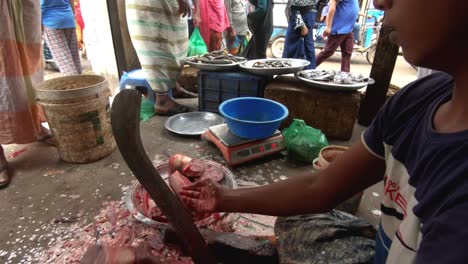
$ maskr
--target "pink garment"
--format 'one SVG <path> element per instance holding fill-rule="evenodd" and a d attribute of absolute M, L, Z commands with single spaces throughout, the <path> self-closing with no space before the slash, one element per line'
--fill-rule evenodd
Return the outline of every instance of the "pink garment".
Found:
<path fill-rule="evenodd" d="M 199 0 L 199 9 L 200 14 L 201 22 L 199 26 L 200 32 L 205 43 L 210 43 L 210 28 L 218 32 L 222 32 L 230 26 L 229 20 L 224 2 L 224 0 Z"/>

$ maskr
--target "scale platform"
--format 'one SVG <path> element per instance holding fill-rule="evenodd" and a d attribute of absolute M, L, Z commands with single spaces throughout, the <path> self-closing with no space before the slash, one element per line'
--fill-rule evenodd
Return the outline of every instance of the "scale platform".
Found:
<path fill-rule="evenodd" d="M 241 138 L 230 132 L 226 124 L 219 125 L 210 127 L 202 136 L 204 138 L 211 141 L 216 145 L 223 155 L 228 164 L 232 166 L 272 154 L 279 152 L 285 149 L 285 143 L 280 131 L 278 130 L 270 137 L 265 139 L 259 140 Z"/>

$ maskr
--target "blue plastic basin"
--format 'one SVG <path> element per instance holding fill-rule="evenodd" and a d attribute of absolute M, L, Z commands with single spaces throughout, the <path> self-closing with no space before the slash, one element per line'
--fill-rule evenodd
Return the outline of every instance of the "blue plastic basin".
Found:
<path fill-rule="evenodd" d="M 224 117 L 230 131 L 234 134 L 240 137 L 250 139 L 263 139 L 272 136 L 278 128 L 283 120 L 287 117 L 289 113 L 287 108 L 283 105 L 275 101 L 268 99 L 256 97 L 240 97 L 224 101 L 219 107 L 219 111 Z"/>

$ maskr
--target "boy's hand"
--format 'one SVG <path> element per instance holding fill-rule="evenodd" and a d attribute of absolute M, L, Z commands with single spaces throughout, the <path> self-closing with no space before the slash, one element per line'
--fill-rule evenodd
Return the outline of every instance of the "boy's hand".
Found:
<path fill-rule="evenodd" d="M 323 38 L 328 38 L 326 37 L 330 36 L 331 32 L 331 28 L 330 26 L 326 26 L 326 27 L 322 35 Z"/>
<path fill-rule="evenodd" d="M 302 25 L 304 26 L 301 26 L 300 31 L 301 38 L 302 37 L 308 36 L 307 35 L 309 31 L 306 25 Z"/>
<path fill-rule="evenodd" d="M 215 182 L 210 179 L 206 179 L 201 181 L 198 181 L 190 185 L 184 186 L 180 193 L 183 202 L 191 209 L 196 212 L 201 213 L 209 213 L 218 212 L 221 200 L 221 199 L 225 190 L 222 186 Z"/>
<path fill-rule="evenodd" d="M 189 16 L 191 13 L 191 8 L 187 1 L 185 0 L 177 0 L 179 5 L 178 14 L 182 16 L 182 17 Z"/>

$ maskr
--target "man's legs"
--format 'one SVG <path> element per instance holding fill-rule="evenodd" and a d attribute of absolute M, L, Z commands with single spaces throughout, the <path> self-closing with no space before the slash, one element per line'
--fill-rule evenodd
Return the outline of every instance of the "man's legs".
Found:
<path fill-rule="evenodd" d="M 66 36 L 71 54 L 76 68 L 76 70 L 80 75 L 82 73 L 81 62 L 79 54 L 78 42 L 75 28 L 66 28 L 64 32 Z"/>
<path fill-rule="evenodd" d="M 214 30 L 212 29 L 210 29 L 210 41 L 208 47 L 209 52 L 216 51 L 221 49 L 222 33 Z"/>
<path fill-rule="evenodd" d="M 193 19 L 187 19 L 188 29 L 189 34 L 188 37 L 190 38 L 194 30 Z"/>
<path fill-rule="evenodd" d="M 267 57 L 266 54 L 273 28 L 272 23 L 271 26 L 268 26 L 258 31 L 260 32 L 256 32 L 256 38 L 255 43 L 256 53 L 259 59 L 263 59 Z"/>
<path fill-rule="evenodd" d="M 330 35 L 327 40 L 325 48 L 317 55 L 316 60 L 316 66 L 318 67 L 321 63 L 334 54 L 334 53 L 341 44 L 344 39 L 346 35 Z"/>
<path fill-rule="evenodd" d="M 44 26 L 44 37 L 52 54 L 54 60 L 60 71 L 64 75 L 76 75 L 82 72 L 80 66 L 80 72 L 78 72 L 72 52 L 71 53 L 69 42 L 65 33 L 65 29 L 57 29 L 49 28 Z"/>
<path fill-rule="evenodd" d="M 344 37 L 340 45 L 341 51 L 342 60 L 341 61 L 341 71 L 348 72 L 350 71 L 350 66 L 351 56 L 353 51 L 354 41 L 354 37 L 352 32 L 342 36 L 344 36 Z"/>
<path fill-rule="evenodd" d="M 306 68 L 309 69 L 315 69 L 316 67 L 316 62 L 315 49 L 313 35 L 313 25 L 314 27 L 316 13 L 311 11 L 306 13 L 302 14 L 303 18 L 303 19 L 309 30 L 309 32 L 304 38 L 304 47 L 305 55 L 306 59 L 310 62 L 310 65 Z"/>
<path fill-rule="evenodd" d="M 298 32 L 294 30 L 296 18 L 297 16 L 297 11 L 295 10 L 291 10 L 291 15 L 288 22 L 288 26 L 285 38 L 284 48 L 282 57 L 285 58 L 298 58 L 303 55 L 301 51 L 302 41 L 300 41 L 300 36 Z"/>

